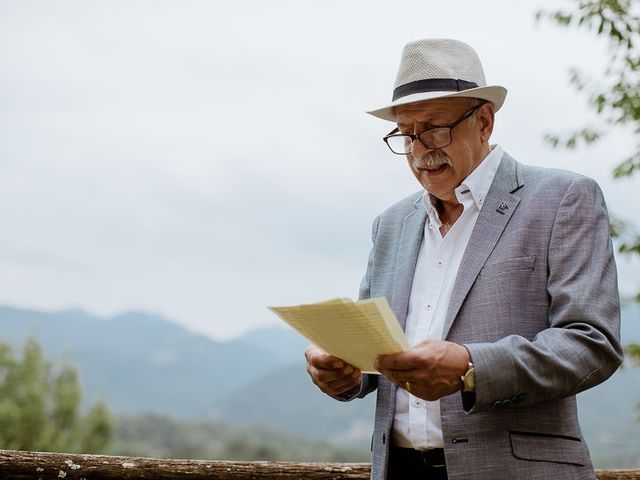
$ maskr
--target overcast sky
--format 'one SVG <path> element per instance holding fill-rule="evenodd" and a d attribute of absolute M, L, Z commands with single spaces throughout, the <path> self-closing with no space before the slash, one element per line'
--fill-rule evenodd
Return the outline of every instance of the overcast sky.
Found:
<path fill-rule="evenodd" d="M 81 308 L 103 316 L 133 309 L 158 313 L 195 330 L 221 339 L 280 322 L 265 306 L 319 301 L 336 296 L 356 297 L 370 246 L 370 223 L 377 213 L 419 187 L 402 158 L 391 155 L 380 139 L 393 125 L 363 113 L 389 102 L 402 47 L 406 42 L 425 37 L 457 38 L 471 44 L 480 55 L 489 84 L 504 85 L 509 91 L 504 107 L 497 115 L 493 139 L 523 163 L 566 168 L 586 174 L 600 182 L 612 213 L 632 221 L 638 200 L 637 181 L 611 181 L 610 170 L 634 145 L 630 133 L 618 132 L 596 147 L 575 152 L 553 151 L 541 140 L 545 132 L 566 131 L 597 120 L 568 84 L 568 68 L 573 65 L 595 74 L 601 70 L 608 52 L 587 34 L 534 22 L 535 10 L 568 4 L 562 1 L 467 0 L 458 2 L 350 0 L 248 0 L 244 1 L 186 0 L 58 1 L 0 0 L 0 304 L 37 309 Z M 639 287 L 639 264 L 619 261 L 622 291 L 629 294 Z"/>

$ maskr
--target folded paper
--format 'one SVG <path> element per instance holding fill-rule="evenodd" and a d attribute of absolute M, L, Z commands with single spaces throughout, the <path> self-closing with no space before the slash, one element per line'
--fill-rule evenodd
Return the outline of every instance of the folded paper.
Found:
<path fill-rule="evenodd" d="M 381 297 L 354 302 L 347 298 L 339 298 L 312 304 L 268 308 L 310 341 L 328 353 L 341 359 L 348 363 L 357 367 L 364 373 L 378 373 L 373 366 L 375 358 L 379 355 L 395 353 L 408 350 L 409 348 L 406 338 L 385 297 Z"/>

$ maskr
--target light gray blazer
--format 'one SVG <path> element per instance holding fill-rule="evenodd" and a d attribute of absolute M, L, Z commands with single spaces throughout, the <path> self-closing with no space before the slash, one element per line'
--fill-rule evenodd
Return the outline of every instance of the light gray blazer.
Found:
<path fill-rule="evenodd" d="M 449 480 L 592 479 L 596 478 L 578 422 L 575 395 L 606 380 L 621 363 L 622 353 L 619 341 L 619 301 L 615 263 L 608 228 L 608 216 L 601 191 L 593 180 L 570 172 L 524 166 L 505 153 L 478 218 L 462 260 L 447 313 L 443 339 L 468 346 L 476 372 L 476 398 L 464 397 L 459 393 L 441 399 L 441 416 Z M 373 222 L 373 246 L 359 297 L 386 297 L 403 328 L 405 323 L 412 281 L 426 217 L 421 191 L 390 207 Z M 391 426 L 394 412 L 396 387 L 381 376 L 365 375 L 360 391 L 341 400 L 362 397 L 377 389 L 375 424 L 372 442 L 372 479 L 385 479 Z"/>

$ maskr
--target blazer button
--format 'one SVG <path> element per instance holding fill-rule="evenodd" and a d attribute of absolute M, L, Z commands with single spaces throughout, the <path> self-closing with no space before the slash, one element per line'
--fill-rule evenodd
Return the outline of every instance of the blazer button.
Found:
<path fill-rule="evenodd" d="M 502 407 L 503 406 L 501 401 L 499 399 L 492 404 L 492 408 L 495 409 L 501 409 Z"/>

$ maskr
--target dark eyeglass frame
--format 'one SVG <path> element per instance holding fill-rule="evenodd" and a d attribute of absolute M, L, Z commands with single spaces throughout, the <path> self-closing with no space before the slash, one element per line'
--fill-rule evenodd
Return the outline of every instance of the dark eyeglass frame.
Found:
<path fill-rule="evenodd" d="M 408 152 L 403 152 L 403 153 L 394 151 L 389 143 L 389 139 L 394 138 L 409 138 L 411 141 L 409 145 L 413 146 L 413 142 L 418 138 L 425 148 L 430 149 L 436 149 L 443 148 L 451 144 L 453 140 L 451 131 L 457 126 L 470 117 L 481 107 L 488 102 L 484 102 L 467 111 L 459 118 L 451 124 L 447 125 L 435 125 L 424 131 L 418 134 L 396 134 L 400 131 L 397 127 L 388 134 L 383 137 L 383 140 L 388 147 L 394 154 L 401 155 L 406 155 L 411 153 L 411 146 Z M 422 137 L 425 133 L 431 132 L 432 136 L 435 130 L 443 130 L 443 135 L 445 130 L 447 130 L 448 138 L 448 142 L 440 144 L 430 144 L 429 141 Z"/>

